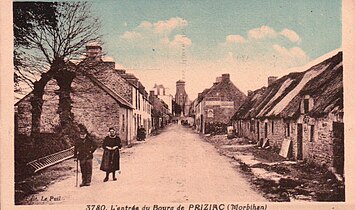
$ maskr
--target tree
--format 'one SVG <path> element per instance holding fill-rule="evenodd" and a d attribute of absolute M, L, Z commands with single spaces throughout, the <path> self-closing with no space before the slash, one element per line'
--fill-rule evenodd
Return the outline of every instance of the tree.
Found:
<path fill-rule="evenodd" d="M 56 27 L 56 20 L 55 11 L 57 4 L 53 2 L 34 2 L 30 3 L 26 2 L 17 2 L 13 4 L 14 48 L 14 74 L 15 92 L 25 94 L 25 91 L 22 89 L 24 85 L 30 87 L 28 88 L 33 88 L 33 81 L 40 76 L 41 73 L 44 73 L 46 68 L 40 65 L 35 65 L 38 63 L 30 59 L 33 57 L 28 56 L 25 51 L 31 48 L 30 42 L 26 37 L 31 34 L 35 33 L 36 25 L 41 24 L 46 25 L 52 27 Z"/>
<path fill-rule="evenodd" d="M 31 135 L 34 136 L 40 132 L 40 121 L 42 110 L 44 89 L 46 85 L 51 79 L 55 79 L 60 87 L 59 94 L 59 114 L 62 128 L 72 123 L 73 119 L 71 111 L 71 104 L 70 95 L 71 83 L 75 77 L 75 66 L 68 67 L 68 60 L 81 56 L 83 47 L 89 42 L 99 40 L 101 36 L 99 34 L 101 25 L 99 19 L 92 15 L 90 11 L 91 4 L 84 2 L 30 3 L 18 3 L 14 2 L 14 15 L 15 49 L 14 56 L 18 58 L 15 64 L 15 70 L 17 74 L 15 79 L 19 81 L 25 81 L 31 86 L 33 95 L 31 99 L 32 111 L 32 124 Z M 24 14 L 27 19 L 26 23 L 18 19 Z M 44 8 L 49 9 L 49 12 L 43 12 Z"/>

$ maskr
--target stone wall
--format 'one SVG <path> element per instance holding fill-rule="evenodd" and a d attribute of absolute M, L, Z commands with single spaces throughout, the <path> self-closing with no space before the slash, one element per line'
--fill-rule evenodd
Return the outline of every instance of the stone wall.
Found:
<path fill-rule="evenodd" d="M 77 77 L 73 80 L 71 97 L 72 101 L 72 111 L 74 114 L 74 121 L 78 123 L 83 124 L 87 127 L 88 131 L 102 140 L 108 133 L 108 127 L 114 127 L 119 133 L 120 137 L 123 141 L 127 142 L 126 136 L 121 132 L 120 125 L 122 125 L 122 114 L 126 115 L 125 113 L 121 113 L 120 107 L 118 103 L 110 96 L 105 92 L 97 86 L 92 83 L 88 78 L 82 75 L 77 75 Z"/>
<path fill-rule="evenodd" d="M 15 123 L 18 123 L 14 126 L 19 130 L 15 131 L 18 134 L 26 135 L 28 136 L 31 134 L 32 118 L 31 110 L 32 108 L 30 100 L 32 96 L 32 94 L 28 94 L 30 95 L 25 96 L 25 98 L 18 102 L 16 109 L 15 118 Z"/>
<path fill-rule="evenodd" d="M 303 124 L 303 136 L 304 158 L 313 161 L 321 165 L 325 165 L 332 168 L 334 156 L 333 151 L 333 143 L 332 120 L 325 118 L 316 121 L 314 125 L 314 140 L 312 143 L 310 140 L 310 125 L 306 124 L 307 123 Z"/>
<path fill-rule="evenodd" d="M 234 121 L 233 124 L 234 129 L 236 129 L 237 133 L 238 136 L 247 138 L 248 139 L 254 142 L 257 142 L 257 134 L 256 123 L 255 121 L 251 122 L 248 120 L 237 120 L 239 121 Z M 254 125 L 254 129 L 253 127 Z"/>
<path fill-rule="evenodd" d="M 41 123 L 40 132 L 43 133 L 53 133 L 60 124 L 59 115 L 57 112 L 58 111 L 59 99 L 57 92 L 59 88 L 55 79 L 51 79 L 47 84 L 44 89 L 42 112 L 40 123 Z M 18 134 L 21 134 L 29 136 L 31 134 L 32 118 L 31 108 L 32 110 L 31 101 L 32 94 L 30 94 L 18 103 L 17 108 L 16 121 L 18 130 Z"/>
<path fill-rule="evenodd" d="M 271 146 L 275 147 L 280 149 L 282 144 L 283 139 L 291 139 L 291 158 L 296 160 L 298 155 L 297 132 L 297 124 L 302 124 L 302 159 L 309 161 L 314 162 L 320 165 L 325 165 L 332 168 L 334 159 L 334 151 L 333 134 L 332 127 L 333 121 L 328 118 L 318 119 L 314 121 L 314 138 L 311 142 L 310 132 L 311 128 L 311 124 L 302 122 L 303 123 L 298 123 L 297 121 L 285 121 L 281 119 L 274 120 L 268 120 L 267 125 L 268 123 L 268 133 L 267 137 L 269 140 Z M 241 125 L 242 131 L 242 135 L 248 138 L 253 135 L 248 130 L 245 122 Z M 265 139 L 265 121 L 260 121 L 260 138 Z M 286 131 L 287 123 L 291 124 L 290 125 L 290 136 L 287 136 Z M 274 122 L 274 133 L 272 133 L 272 121 Z"/>
<path fill-rule="evenodd" d="M 281 119 L 269 119 L 266 121 L 259 121 L 260 137 L 260 138 L 265 139 L 269 139 L 269 142 L 271 146 L 281 149 L 282 141 L 286 138 L 287 138 L 285 134 L 285 124 L 283 120 Z M 267 137 L 265 137 L 265 126 L 267 123 Z"/>

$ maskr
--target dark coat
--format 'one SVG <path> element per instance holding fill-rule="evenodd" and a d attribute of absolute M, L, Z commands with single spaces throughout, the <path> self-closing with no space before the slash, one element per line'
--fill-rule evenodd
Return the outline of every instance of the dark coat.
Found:
<path fill-rule="evenodd" d="M 114 137 L 114 138 L 107 136 L 104 140 L 102 146 L 104 150 L 100 167 L 100 170 L 108 172 L 113 172 L 117 170 L 120 170 L 120 165 L 119 160 L 120 156 L 119 154 L 119 150 L 121 147 L 121 139 L 117 136 Z M 106 147 L 106 146 L 111 147 L 118 146 L 118 148 L 114 150 L 108 150 Z"/>
<path fill-rule="evenodd" d="M 82 140 L 79 136 L 75 141 L 74 152 L 74 158 L 78 158 L 76 159 L 81 160 L 93 159 L 93 154 L 97 147 L 96 143 L 93 140 L 89 135 L 85 135 L 87 136 L 83 139 Z"/>

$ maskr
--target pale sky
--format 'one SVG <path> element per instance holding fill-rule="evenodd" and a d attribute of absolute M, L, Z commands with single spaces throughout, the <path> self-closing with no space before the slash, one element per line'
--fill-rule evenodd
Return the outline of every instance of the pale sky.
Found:
<path fill-rule="evenodd" d="M 229 73 L 234 84 L 245 93 L 249 90 L 254 90 L 267 84 L 267 76 L 271 75 L 282 76 L 289 72 L 288 68 L 292 67 L 301 66 L 335 49 L 341 48 L 341 0 L 275 0 L 271 1 L 257 0 L 225 0 L 221 1 L 209 0 L 181 0 L 177 1 L 155 0 L 146 1 L 142 0 L 92 0 L 94 13 L 102 18 L 103 26 L 103 48 L 106 54 L 114 59 L 118 67 L 126 68 L 128 72 L 134 73 L 145 86 L 148 92 L 155 83 L 162 84 L 170 89 L 171 94 L 175 95 L 175 82 L 182 78 L 182 71 L 185 70 L 186 89 L 190 99 L 195 99 L 198 93 L 211 86 L 216 77 L 224 73 Z"/>

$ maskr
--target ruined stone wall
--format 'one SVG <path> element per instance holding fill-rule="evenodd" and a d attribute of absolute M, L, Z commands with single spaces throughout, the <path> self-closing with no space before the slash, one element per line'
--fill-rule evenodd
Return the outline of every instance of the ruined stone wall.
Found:
<path fill-rule="evenodd" d="M 41 133 L 53 133 L 58 126 L 60 125 L 59 114 L 57 113 L 58 109 L 59 101 L 59 96 L 57 93 L 59 87 L 55 79 L 51 79 L 47 84 L 44 89 L 42 112 L 40 121 L 41 125 L 40 130 Z M 28 137 L 31 133 L 32 119 L 32 115 L 31 111 L 32 107 L 31 102 L 32 93 L 25 98 L 19 102 L 17 108 L 16 121 L 18 130 L 18 134 L 28 135 Z"/>
<path fill-rule="evenodd" d="M 59 102 L 59 95 L 56 93 L 59 93 L 59 87 L 56 80 L 54 79 L 53 79 L 49 81 L 45 87 L 44 91 L 43 100 L 44 102 L 42 107 L 41 122 L 40 132 L 43 133 L 54 133 L 56 128 L 56 127 L 60 126 L 60 120 L 58 112 Z"/>

